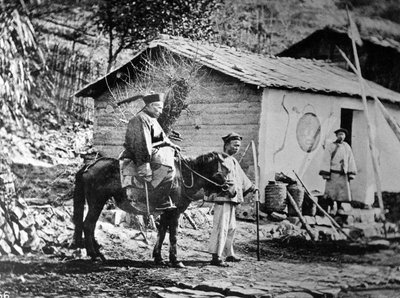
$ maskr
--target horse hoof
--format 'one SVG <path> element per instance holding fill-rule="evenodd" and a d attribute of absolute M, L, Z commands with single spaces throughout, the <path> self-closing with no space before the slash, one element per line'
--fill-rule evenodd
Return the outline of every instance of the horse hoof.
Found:
<path fill-rule="evenodd" d="M 156 260 L 154 261 L 155 265 L 160 266 L 165 266 L 168 264 L 163 260 Z"/>
<path fill-rule="evenodd" d="M 173 268 L 186 268 L 186 266 L 181 262 L 174 262 L 171 264 Z"/>

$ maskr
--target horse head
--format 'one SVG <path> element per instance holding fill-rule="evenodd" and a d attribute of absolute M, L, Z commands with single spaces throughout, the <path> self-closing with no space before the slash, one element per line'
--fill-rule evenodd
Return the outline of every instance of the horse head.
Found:
<path fill-rule="evenodd" d="M 236 194 L 236 190 L 233 181 L 229 179 L 230 173 L 234 170 L 234 166 L 233 161 L 226 153 L 212 152 L 198 157 L 197 161 L 199 172 L 205 176 L 204 191 L 205 189 L 206 194 L 215 193 L 222 196 L 228 195 L 230 197 L 234 197 Z"/>

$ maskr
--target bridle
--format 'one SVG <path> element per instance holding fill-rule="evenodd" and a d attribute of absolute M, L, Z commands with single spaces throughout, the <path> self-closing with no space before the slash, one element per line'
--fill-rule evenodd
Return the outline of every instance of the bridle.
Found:
<path fill-rule="evenodd" d="M 184 186 L 184 187 L 188 189 L 193 188 L 194 184 L 194 178 L 193 174 L 194 174 L 208 182 L 216 186 L 221 188 L 222 192 L 226 192 L 229 188 L 229 185 L 226 181 L 224 184 L 220 184 L 210 179 L 199 173 L 190 167 L 190 166 L 185 160 L 179 151 L 176 152 L 178 152 L 178 156 L 180 171 L 182 174 L 182 165 L 183 163 L 186 167 L 191 173 L 191 184 L 189 185 L 186 184 L 183 177 L 183 173 L 182 176 L 182 182 Z M 220 161 L 218 161 L 218 172 L 214 174 L 214 176 L 222 172 L 222 166 Z"/>

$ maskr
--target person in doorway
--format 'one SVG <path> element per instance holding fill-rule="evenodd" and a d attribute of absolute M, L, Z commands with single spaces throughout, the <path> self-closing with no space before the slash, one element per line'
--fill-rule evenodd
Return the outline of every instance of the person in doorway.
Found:
<path fill-rule="evenodd" d="M 175 169 L 174 162 L 175 150 L 180 150 L 179 146 L 172 143 L 166 135 L 157 120 L 161 114 L 163 110 L 165 98 L 163 93 L 151 94 L 143 97 L 145 107 L 130 120 L 127 127 L 124 145 L 125 149 L 120 157 L 122 186 L 126 191 L 127 197 L 131 202 L 136 200 L 132 197 L 134 188 L 148 189 L 149 202 L 156 205 L 156 210 L 163 211 L 176 208 L 171 199 L 170 194 L 173 180 L 175 176 Z"/>
<path fill-rule="evenodd" d="M 340 211 L 342 202 L 351 202 L 351 197 L 350 186 L 349 182 L 353 179 L 357 173 L 356 166 L 352 150 L 349 144 L 344 141 L 348 132 L 345 128 L 340 128 L 335 131 L 336 136 L 336 140 L 326 146 L 322 162 L 321 169 L 319 173 L 326 181 L 324 198 L 336 202 L 338 211 L 339 209 Z"/>
<path fill-rule="evenodd" d="M 241 144 L 242 137 L 236 133 L 233 132 L 221 138 L 224 142 L 223 151 L 229 155 L 233 170 L 228 174 L 228 179 L 232 181 L 236 188 L 236 195 L 233 197 L 213 195 L 208 198 L 209 201 L 214 202 L 213 229 L 212 230 L 209 243 L 209 251 L 212 255 L 211 265 L 226 267 L 229 265 L 225 262 L 238 262 L 241 260 L 234 254 L 233 245 L 236 227 L 236 223 L 235 210 L 237 205 L 243 202 L 243 197 L 251 192 L 255 192 L 256 188 L 245 174 L 238 162 L 233 156 L 235 154 L 239 151 Z M 223 260 L 223 256 L 227 256 L 225 260 Z"/>

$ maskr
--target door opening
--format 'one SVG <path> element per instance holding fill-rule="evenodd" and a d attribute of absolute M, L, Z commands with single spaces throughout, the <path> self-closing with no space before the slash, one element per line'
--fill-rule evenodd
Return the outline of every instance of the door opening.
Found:
<path fill-rule="evenodd" d="M 341 111 L 341 119 L 340 124 L 341 128 L 344 128 L 349 132 L 348 135 L 347 134 L 345 140 L 351 147 L 352 141 L 352 130 L 353 114 L 353 110 L 349 109 L 346 109 L 342 108 Z"/>

